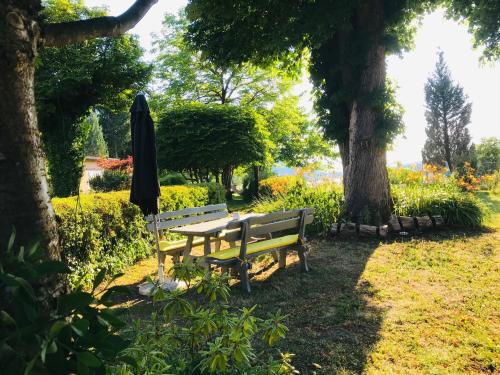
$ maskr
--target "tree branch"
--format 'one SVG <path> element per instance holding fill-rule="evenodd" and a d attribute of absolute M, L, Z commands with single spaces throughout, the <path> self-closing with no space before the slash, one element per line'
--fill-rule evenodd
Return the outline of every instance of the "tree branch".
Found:
<path fill-rule="evenodd" d="M 44 29 L 44 38 L 46 46 L 51 46 L 58 47 L 73 43 L 81 42 L 85 40 L 100 37 L 113 37 L 122 34 L 135 26 L 158 0 L 136 0 L 132 6 L 126 11 L 120 15 L 115 17 L 111 16 L 98 17 L 84 20 L 56 23 L 46 25 Z"/>

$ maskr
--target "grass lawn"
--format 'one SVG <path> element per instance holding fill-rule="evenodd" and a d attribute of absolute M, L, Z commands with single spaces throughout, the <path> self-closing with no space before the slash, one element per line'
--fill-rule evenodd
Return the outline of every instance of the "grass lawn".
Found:
<path fill-rule="evenodd" d="M 299 272 L 297 256 L 289 256 L 287 269 L 279 270 L 269 257 L 253 268 L 252 294 L 247 296 L 235 285 L 229 302 L 236 307 L 258 305 L 257 315 L 264 316 L 268 312 L 280 309 L 288 315 L 288 336 L 277 345 L 283 351 L 295 353 L 294 364 L 303 374 L 460 374 L 500 373 L 500 286 L 499 258 L 500 244 L 499 197 L 479 195 L 498 212 L 487 223 L 498 227 L 475 231 L 446 230 L 411 239 L 407 238 L 388 243 L 366 240 L 313 240 L 310 260 L 311 272 L 304 274 Z M 129 318 L 148 317 L 153 308 L 147 300 L 138 297 L 127 302 Z M 155 260 L 148 260 L 131 270 L 128 276 L 134 275 L 135 279 L 123 279 L 121 283 L 129 284 L 140 280 L 142 276 L 155 270 Z"/>
<path fill-rule="evenodd" d="M 492 213 L 490 217 L 488 217 L 485 224 L 492 227 L 500 228 L 500 194 L 496 194 L 490 191 L 481 191 L 476 193 L 479 198 L 489 207 Z"/>

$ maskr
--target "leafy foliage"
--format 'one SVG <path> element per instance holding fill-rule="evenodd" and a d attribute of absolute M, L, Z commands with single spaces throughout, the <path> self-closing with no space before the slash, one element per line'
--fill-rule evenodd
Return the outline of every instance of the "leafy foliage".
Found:
<path fill-rule="evenodd" d="M 441 215 L 448 224 L 466 227 L 479 227 L 488 213 L 486 207 L 472 193 L 464 192 L 453 176 L 434 183 L 426 183 L 424 174 L 413 171 L 406 173 L 399 170 L 397 178 L 392 178 L 391 190 L 393 195 L 393 212 L 398 215 L 407 216 L 416 216 L 430 214 Z M 324 183 L 308 186 L 303 181 L 299 183 L 291 183 L 286 193 L 275 196 L 267 196 L 256 203 L 253 208 L 256 212 L 267 212 L 308 207 L 314 207 L 314 222 L 306 228 L 310 233 L 325 234 L 330 230 L 333 224 L 343 219 L 342 211 L 343 197 L 341 186 Z"/>
<path fill-rule="evenodd" d="M 150 67 L 141 60 L 143 53 L 136 37 L 126 35 L 116 38 L 100 38 L 59 48 L 42 48 L 38 58 L 35 81 L 36 98 L 39 122 L 43 135 L 44 146 L 48 159 L 49 172 L 54 196 L 68 196 L 77 193 L 82 170 L 82 161 L 84 156 L 84 145 L 88 135 L 80 124 L 80 119 L 86 115 L 92 106 L 102 105 L 112 108 L 123 108 L 131 102 L 131 96 L 149 80 Z M 86 8 L 81 1 L 50 0 L 45 2 L 44 17 L 51 22 L 59 22 L 101 16 L 106 13 L 103 9 Z"/>
<path fill-rule="evenodd" d="M 295 184 L 304 182 L 298 177 L 294 176 L 273 176 L 267 178 L 260 181 L 259 186 L 259 195 L 263 197 L 268 196 L 276 197 L 277 196 L 286 194 Z"/>
<path fill-rule="evenodd" d="M 441 215 L 445 220 L 446 223 L 465 227 L 479 227 L 488 213 L 487 209 L 484 206 L 473 194 L 463 192 L 454 182 L 449 183 L 420 185 L 409 185 L 405 186 L 397 185 L 392 187 L 394 203 L 394 211 L 397 215 L 410 216 L 417 216 L 423 214 Z"/>
<path fill-rule="evenodd" d="M 94 177 L 89 180 L 89 184 L 94 192 L 106 192 L 124 190 L 130 188 L 131 180 L 129 175 L 118 170 L 105 170 L 102 175 L 98 175 Z"/>
<path fill-rule="evenodd" d="M 500 139 L 493 137 L 483 138 L 480 143 L 476 147 L 476 152 L 478 168 L 478 172 L 480 175 L 489 174 L 493 174 L 500 169 Z"/>
<path fill-rule="evenodd" d="M 276 197 L 269 197 L 260 199 L 252 208 L 257 212 L 269 212 L 310 207 L 314 208 L 314 219 L 313 223 L 308 225 L 306 229 L 309 233 L 320 234 L 327 234 L 331 229 L 333 224 L 337 222 L 341 217 L 343 198 L 341 187 L 331 184 L 321 184 L 314 186 L 309 186 L 303 181 L 297 181 L 290 186 L 285 194 L 281 194 Z"/>
<path fill-rule="evenodd" d="M 72 272 L 69 276 L 70 282 L 73 286 L 79 283 L 88 287 L 99 269 L 104 269 L 113 274 L 121 271 L 126 266 L 132 264 L 137 260 L 149 256 L 152 251 L 152 237 L 145 227 L 145 222 L 139 208 L 129 202 L 129 191 L 89 194 L 78 197 L 58 198 L 52 200 L 57 219 L 62 256 Z M 170 211 L 188 207 L 195 207 L 217 202 L 209 201 L 208 187 L 185 186 L 161 187 L 160 206 L 160 211 Z"/>
<path fill-rule="evenodd" d="M 471 151 L 470 147 L 471 138 L 467 126 L 470 122 L 472 108 L 461 86 L 453 83 L 449 70 L 444 60 L 443 52 L 441 50 L 435 71 L 425 84 L 426 106 L 426 118 L 428 125 L 426 129 L 427 139 L 422 152 L 423 162 L 443 166 L 446 162 L 451 170 L 459 167 L 471 159 Z"/>
<path fill-rule="evenodd" d="M 90 156 L 97 156 L 104 157 L 108 156 L 108 151 L 106 143 L 104 139 L 103 132 L 102 128 L 99 122 L 99 118 L 95 112 L 93 112 L 82 121 L 84 123 L 80 126 L 87 126 L 90 130 L 87 139 L 85 143 L 84 148 L 85 155 Z"/>
<path fill-rule="evenodd" d="M 275 359 L 267 353 L 257 351 L 256 347 L 271 347 L 280 339 L 284 337 L 288 329 L 284 324 L 286 317 L 278 311 L 264 320 L 254 317 L 255 306 L 250 308 L 234 309 L 227 304 L 229 289 L 227 276 L 218 274 L 204 275 L 203 270 L 191 264 L 180 263 L 173 267 L 172 277 L 186 282 L 189 287 L 184 291 L 165 292 L 159 288 L 153 296 L 153 301 L 159 306 L 148 321 L 137 321 L 131 332 L 134 342 L 125 352 L 135 359 L 138 364 L 137 368 L 127 365 L 116 366 L 112 371 L 116 374 L 140 374 L 144 373 L 201 374 L 292 374 L 294 369 L 291 363 L 291 355 L 278 353 L 279 357 Z"/>
<path fill-rule="evenodd" d="M 161 34 L 157 35 L 154 43 L 158 55 L 155 74 L 162 90 L 160 101 L 162 107 L 167 107 L 180 102 L 188 101 L 249 106 L 253 108 L 261 108 L 277 99 L 281 93 L 287 90 L 292 82 L 292 78 L 276 66 L 260 68 L 249 63 L 239 64 L 218 64 L 208 59 L 199 51 L 186 43 L 185 38 L 188 22 L 183 10 L 176 16 L 168 13 L 165 17 Z"/>
<path fill-rule="evenodd" d="M 107 145 L 110 157 L 117 158 L 124 158 L 131 154 L 131 140 L 129 116 L 129 112 L 121 109 L 115 110 L 100 106 L 96 109 L 99 116 L 99 122 L 102 128 L 103 135 Z"/>
<path fill-rule="evenodd" d="M 62 262 L 44 260 L 44 251 L 36 245 L 15 249 L 13 234 L 9 246 L 0 260 L 0 299 L 1 303 L 0 318 L 0 361 L 2 365 L 2 372 L 6 374 L 66 374 L 70 373 L 87 374 L 101 374 L 105 372 L 105 365 L 117 361 L 128 360 L 120 354 L 130 343 L 116 333 L 126 324 L 118 318 L 119 310 L 113 308 L 113 297 L 118 292 L 124 292 L 124 288 L 117 286 L 95 293 L 96 288 L 103 280 L 105 276 L 104 271 L 99 272 L 93 281 L 91 291 L 85 292 L 80 285 L 68 294 L 52 297 L 44 304 L 39 301 L 46 297 L 41 286 L 46 278 L 52 276 L 59 277 L 70 272 L 69 268 Z"/>
<path fill-rule="evenodd" d="M 169 110 L 164 113 L 159 123 L 157 134 L 158 164 L 161 169 L 188 173 L 191 180 L 198 181 L 207 181 L 210 173 L 221 175 L 224 170 L 261 160 L 264 149 L 264 141 L 261 128 L 256 116 L 250 111 L 226 105 L 204 105 L 195 103 Z"/>

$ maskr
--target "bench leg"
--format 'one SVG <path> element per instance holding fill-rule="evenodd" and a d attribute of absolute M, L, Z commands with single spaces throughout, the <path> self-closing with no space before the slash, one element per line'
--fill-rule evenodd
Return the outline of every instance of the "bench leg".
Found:
<path fill-rule="evenodd" d="M 215 242 L 215 250 L 216 252 L 220 251 L 221 245 L 221 240 L 219 239 L 218 238 Z"/>
<path fill-rule="evenodd" d="M 279 268 L 285 268 L 286 266 L 286 257 L 287 253 L 286 249 L 280 249 L 279 252 Z"/>
<path fill-rule="evenodd" d="M 248 273 L 248 269 L 246 265 L 243 265 L 239 267 L 240 280 L 243 290 L 250 294 L 251 291 L 249 277 Z"/>
<path fill-rule="evenodd" d="M 175 264 L 180 263 L 181 254 L 179 252 L 175 252 L 172 256 L 173 260 L 174 265 Z"/>
<path fill-rule="evenodd" d="M 306 250 L 304 246 L 300 246 L 298 250 L 298 254 L 300 261 L 301 267 L 301 271 L 306 272 L 310 271 L 307 263 L 307 254 Z"/>

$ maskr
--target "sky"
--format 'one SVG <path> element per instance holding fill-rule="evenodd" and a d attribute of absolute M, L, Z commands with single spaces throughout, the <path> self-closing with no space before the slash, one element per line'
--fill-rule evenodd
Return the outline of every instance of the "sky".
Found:
<path fill-rule="evenodd" d="M 442 9 L 424 17 L 415 39 L 415 48 L 401 57 L 391 55 L 387 59 L 387 74 L 398 86 L 396 94 L 398 102 L 404 107 L 405 134 L 396 140 L 387 156 L 390 165 L 400 162 L 407 164 L 420 162 L 422 149 L 425 142 L 425 110 L 424 87 L 426 81 L 433 71 L 437 60 L 437 51 L 442 50 L 454 80 L 461 85 L 472 103 L 472 114 L 469 129 L 474 143 L 479 143 L 482 137 L 495 136 L 500 138 L 500 62 L 483 64 L 478 61 L 482 52 L 472 49 L 472 38 L 465 26 L 454 21 L 446 20 Z M 142 47 L 147 51 L 146 58 L 150 60 L 153 56 L 150 52 L 152 39 L 151 34 L 160 31 L 163 17 L 166 12 L 175 13 L 188 2 L 184 0 L 160 0 L 131 32 L 139 36 Z M 84 0 L 88 6 L 108 6 L 111 15 L 118 15 L 130 6 L 134 0 Z M 303 82 L 295 91 L 301 94 L 301 104 L 308 110 L 312 110 L 311 85 L 305 77 Z"/>

